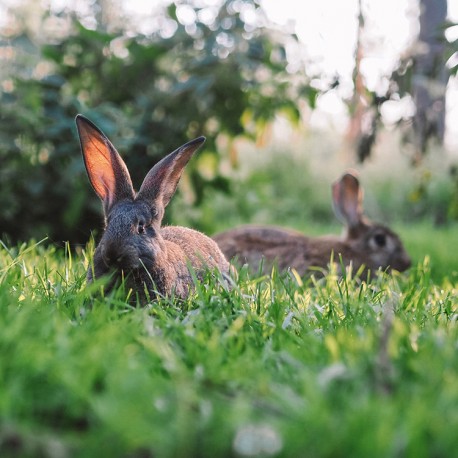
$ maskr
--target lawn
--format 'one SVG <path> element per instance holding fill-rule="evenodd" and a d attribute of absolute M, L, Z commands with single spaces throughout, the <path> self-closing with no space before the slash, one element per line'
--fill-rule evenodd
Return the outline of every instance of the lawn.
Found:
<path fill-rule="evenodd" d="M 439 231 L 426 224 L 416 227 L 400 226 L 400 231 L 414 259 L 414 267 L 402 275 L 382 276 L 369 285 L 347 277 L 340 280 L 332 273 L 320 280 L 297 278 L 294 273 L 255 278 L 243 271 L 232 287 L 211 278 L 197 286 L 195 294 L 183 303 L 166 300 L 141 309 L 126 305 L 122 288 L 108 297 L 100 296 L 100 283 L 87 288 L 84 281 L 88 252 L 29 241 L 20 247 L 0 246 L 0 456 L 5 457 L 224 457 L 230 456 L 333 457 L 457 457 L 458 443 L 458 332 L 457 263 L 455 254 L 457 226 Z"/>

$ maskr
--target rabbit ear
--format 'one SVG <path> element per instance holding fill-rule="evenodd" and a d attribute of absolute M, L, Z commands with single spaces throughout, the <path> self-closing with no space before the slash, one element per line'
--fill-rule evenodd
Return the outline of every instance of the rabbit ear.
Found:
<path fill-rule="evenodd" d="M 81 148 L 87 172 L 91 183 L 96 193 L 104 203 L 104 208 L 106 212 L 110 209 L 113 204 L 123 199 L 134 199 L 134 192 L 130 176 L 127 168 L 124 162 L 108 138 L 90 121 L 82 115 L 78 115 L 75 119 L 81 144 Z"/>
<path fill-rule="evenodd" d="M 364 221 L 362 205 L 363 195 L 363 191 L 354 172 L 353 173 L 347 172 L 340 179 L 333 184 L 332 191 L 334 211 L 339 219 L 347 224 L 349 228 L 356 228 Z"/>
<path fill-rule="evenodd" d="M 143 199 L 149 202 L 155 202 L 156 205 L 160 205 L 165 208 L 175 192 L 184 168 L 194 153 L 205 141 L 205 137 L 199 137 L 180 147 L 168 155 L 159 162 L 149 171 L 144 180 L 137 197 Z"/>

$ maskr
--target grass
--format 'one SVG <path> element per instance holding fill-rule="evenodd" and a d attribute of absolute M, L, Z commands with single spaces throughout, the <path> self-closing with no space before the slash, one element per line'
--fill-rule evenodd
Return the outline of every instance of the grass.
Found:
<path fill-rule="evenodd" d="M 258 457 L 457 457 L 458 441 L 458 368 L 456 355 L 458 338 L 458 258 L 456 254 L 458 227 L 452 224 L 438 228 L 419 217 L 423 207 L 445 209 L 451 198 L 449 184 L 443 185 L 443 174 L 434 174 L 425 203 L 408 201 L 416 179 L 407 169 L 394 168 L 384 153 L 381 165 L 377 162 L 361 170 L 367 216 L 391 225 L 400 235 L 413 259 L 413 267 L 403 275 L 382 276 L 370 284 L 357 282 L 350 275 L 339 280 L 333 272 L 320 280 L 298 278 L 293 274 L 250 278 L 243 270 L 231 290 L 211 278 L 197 286 L 195 294 L 183 303 L 164 300 L 141 309 L 129 306 L 121 289 L 103 298 L 100 283 L 87 287 L 84 274 L 93 246 L 75 251 L 30 241 L 18 247 L 0 245 L 0 457 L 8 457 Z M 247 222 L 282 224 L 315 236 L 342 231 L 331 211 L 330 184 L 347 165 L 332 157 L 321 139 L 319 148 L 309 144 L 311 159 L 300 150 L 291 161 L 288 155 L 251 153 L 240 161 L 249 168 L 232 177 L 233 194 L 208 193 L 199 209 L 189 206 L 182 193 L 174 197 L 172 212 L 174 223 L 197 226 L 209 233 Z"/>
<path fill-rule="evenodd" d="M 435 262 L 452 260 L 451 249 L 444 253 L 434 242 L 438 238 L 426 224 L 408 241 L 417 264 L 405 275 L 383 276 L 369 285 L 347 277 L 339 281 L 333 273 L 320 280 L 303 280 L 291 275 L 250 278 L 243 270 L 232 291 L 210 278 L 198 286 L 195 294 L 183 303 L 160 302 L 141 309 L 127 305 L 120 290 L 105 298 L 97 294 L 101 285 L 85 286 L 85 279 L 86 251 L 73 255 L 69 249 L 49 247 L 31 241 L 19 247 L 0 247 L 0 457 L 153 457 L 339 456 L 368 457 L 456 457 L 458 442 L 458 369 L 456 356 L 458 336 L 458 310 L 456 262 L 437 270 Z M 421 250 L 421 240 L 433 241 L 428 262 Z M 457 230 L 442 233 L 441 239 L 451 248 Z"/>

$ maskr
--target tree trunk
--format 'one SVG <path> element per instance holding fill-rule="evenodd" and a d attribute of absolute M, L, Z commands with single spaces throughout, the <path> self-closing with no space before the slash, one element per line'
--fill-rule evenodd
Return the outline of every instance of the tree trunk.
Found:
<path fill-rule="evenodd" d="M 357 162 L 362 162 L 370 156 L 374 142 L 375 142 L 377 117 L 376 110 L 373 106 L 372 101 L 367 91 L 366 86 L 361 70 L 361 65 L 364 55 L 364 47 L 362 41 L 364 29 L 364 17 L 362 9 L 362 2 L 359 0 L 358 31 L 355 52 L 355 67 L 353 73 L 354 91 L 352 99 L 349 106 L 350 110 L 350 120 L 346 135 L 346 140 L 356 157 Z"/>
<path fill-rule="evenodd" d="M 445 66 L 445 40 L 443 30 L 447 13 L 447 0 L 420 0 L 420 30 L 414 62 L 413 81 L 413 99 L 416 109 L 413 121 L 415 152 L 415 162 L 419 162 L 426 151 L 429 138 L 436 138 L 442 145 L 445 131 L 445 96 L 448 77 Z"/>

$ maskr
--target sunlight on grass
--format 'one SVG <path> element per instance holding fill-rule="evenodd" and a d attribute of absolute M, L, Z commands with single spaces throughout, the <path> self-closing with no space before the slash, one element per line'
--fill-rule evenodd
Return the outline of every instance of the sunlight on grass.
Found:
<path fill-rule="evenodd" d="M 87 253 L 30 242 L 19 247 L 0 247 L 0 346 L 2 354 L 0 361 L 0 453 L 4 456 L 302 456 L 306 449 L 308 456 L 453 456 L 458 445 L 456 435 L 449 433 L 457 428 L 458 379 L 456 357 L 458 300 L 456 276 L 432 277 L 431 263 L 417 252 L 417 264 L 406 274 L 382 275 L 368 285 L 348 275 L 341 280 L 332 272 L 324 278 L 299 278 L 293 273 L 250 278 L 243 268 L 232 289 L 209 276 L 189 299 L 181 303 L 162 300 L 141 309 L 127 305 L 122 289 L 104 297 L 99 294 L 100 284 L 88 289 L 84 281 Z M 443 253 L 431 251 L 431 259 L 439 259 Z"/>

